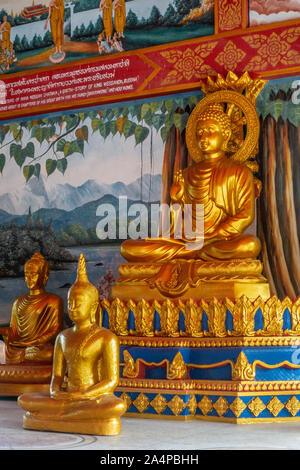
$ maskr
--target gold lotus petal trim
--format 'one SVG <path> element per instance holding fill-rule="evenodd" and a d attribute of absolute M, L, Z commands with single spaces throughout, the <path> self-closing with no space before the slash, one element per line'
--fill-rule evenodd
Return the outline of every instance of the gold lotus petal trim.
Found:
<path fill-rule="evenodd" d="M 234 302 L 227 298 L 221 300 L 214 298 L 208 301 L 203 299 L 199 301 L 191 299 L 182 299 L 150 302 L 142 299 L 135 305 L 132 300 L 125 303 L 117 298 L 110 301 L 104 299 L 101 303 L 102 309 L 107 311 L 109 319 L 109 328 L 120 337 L 121 344 L 126 344 L 129 333 L 135 342 L 141 342 L 144 336 L 144 341 L 149 340 L 149 344 L 156 344 L 159 336 L 163 340 L 169 339 L 175 344 L 191 344 L 193 337 L 196 344 L 210 346 L 214 341 L 210 339 L 215 337 L 216 345 L 220 346 L 229 343 L 236 346 L 240 340 L 242 345 L 271 345 L 288 345 L 300 342 L 300 299 L 293 301 L 288 297 L 281 301 L 277 296 L 272 296 L 266 301 L 259 297 L 253 302 L 247 296 L 242 296 Z M 136 322 L 136 331 L 127 332 L 127 323 L 130 310 L 134 313 Z M 283 316 L 286 309 L 290 312 L 292 328 L 283 331 Z M 255 316 L 260 309 L 264 327 L 260 330 L 254 332 L 255 322 Z M 228 331 L 226 327 L 226 313 L 229 309 L 233 319 L 233 331 Z M 161 331 L 155 331 L 153 322 L 155 311 L 159 314 L 161 321 Z M 180 331 L 178 322 L 180 311 L 184 315 L 186 332 Z M 202 319 L 204 310 L 208 318 L 208 332 L 202 330 Z M 181 334 L 186 339 L 178 338 Z"/>

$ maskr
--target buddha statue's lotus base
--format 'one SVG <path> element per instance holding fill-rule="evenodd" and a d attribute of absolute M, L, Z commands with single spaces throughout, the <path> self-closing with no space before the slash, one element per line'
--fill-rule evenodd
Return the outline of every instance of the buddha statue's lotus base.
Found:
<path fill-rule="evenodd" d="M 50 431 L 68 433 L 85 434 L 100 435 L 111 436 L 120 434 L 121 430 L 121 419 L 119 418 L 106 419 L 100 420 L 100 419 L 81 421 L 68 420 L 59 418 L 55 419 L 48 418 L 46 419 L 40 419 L 27 412 L 23 418 L 23 425 L 24 429 L 38 430 L 43 431 Z"/>
<path fill-rule="evenodd" d="M 270 297 L 270 290 L 268 282 L 262 274 L 263 266 L 259 260 L 234 260 L 218 262 L 206 262 L 195 260 L 179 260 L 162 263 L 149 263 L 145 264 L 135 263 L 124 263 L 119 268 L 120 277 L 111 290 L 111 299 L 117 298 L 127 302 L 130 298 L 136 301 L 164 300 L 168 298 L 176 298 L 187 299 L 192 298 L 196 300 L 204 299 L 209 300 L 215 297 L 221 299 L 228 298 L 237 299 L 244 295 L 250 300 L 254 300 L 259 296 L 266 300 Z"/>

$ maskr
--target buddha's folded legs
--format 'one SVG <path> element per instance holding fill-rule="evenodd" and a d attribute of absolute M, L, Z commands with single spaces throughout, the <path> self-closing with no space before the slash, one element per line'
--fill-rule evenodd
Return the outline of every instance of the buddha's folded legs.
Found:
<path fill-rule="evenodd" d="M 122 243 L 121 248 L 121 254 L 128 262 L 144 262 L 149 263 L 157 261 L 162 261 L 160 262 L 168 261 L 175 258 L 181 258 L 190 259 L 195 257 L 195 252 L 192 250 L 187 250 L 185 242 L 181 240 L 157 238 L 158 239 L 150 239 L 128 240 Z"/>
<path fill-rule="evenodd" d="M 199 250 L 199 246 L 197 242 L 193 250 L 193 241 L 188 244 L 181 240 L 173 239 L 150 239 L 128 240 L 123 243 L 121 247 L 121 254 L 128 262 L 144 262 L 148 263 L 155 262 L 162 262 L 174 259 L 190 259 L 217 260 L 219 261 L 231 259 L 255 259 L 261 251 L 261 245 L 259 239 L 251 235 L 241 235 L 229 240 L 223 240 L 208 244 Z"/>
<path fill-rule="evenodd" d="M 199 259 L 206 260 L 216 260 L 245 259 L 255 259 L 259 254 L 261 250 L 261 245 L 260 241 L 257 237 L 250 235 L 241 235 L 230 240 L 224 240 L 215 242 L 207 245 L 203 247 L 198 256 Z"/>
<path fill-rule="evenodd" d="M 94 400 L 87 399 L 85 400 L 57 400 L 52 398 L 46 394 L 24 394 L 18 398 L 18 403 L 24 410 L 40 417 L 47 416 L 59 416 L 59 418 L 64 418 L 68 420 L 95 419 L 109 419 L 119 417 L 125 412 L 126 408 L 125 402 L 112 394 L 108 394 Z"/>

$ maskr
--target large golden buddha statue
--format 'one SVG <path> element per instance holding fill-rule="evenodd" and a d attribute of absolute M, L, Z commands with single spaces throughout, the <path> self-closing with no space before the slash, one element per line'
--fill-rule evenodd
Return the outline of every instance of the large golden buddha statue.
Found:
<path fill-rule="evenodd" d="M 270 294 L 268 285 L 262 275 L 262 263 L 256 259 L 261 249 L 260 241 L 255 235 L 245 232 L 255 219 L 255 199 L 259 192 L 259 182 L 254 176 L 251 167 L 257 148 L 259 132 L 259 120 L 254 106 L 248 97 L 234 90 L 223 90 L 212 92 L 196 106 L 189 119 L 186 131 L 186 142 L 190 156 L 195 160 L 191 166 L 175 174 L 170 193 L 171 205 L 174 209 L 170 226 L 170 237 L 166 238 L 163 234 L 156 238 L 128 240 L 122 244 L 121 253 L 129 263 L 121 265 L 119 269 L 121 277 L 112 290 L 112 297 L 140 299 L 162 298 L 160 296 L 175 297 L 185 295 L 196 297 L 226 296 L 235 298 L 243 294 L 255 299 L 259 294 L 267 298 Z M 248 132 L 244 138 L 245 124 Z M 202 216 L 202 224 L 198 222 Z"/>
<path fill-rule="evenodd" d="M 118 338 L 111 332 L 99 326 L 96 322 L 97 313 L 99 306 L 99 295 L 97 289 L 88 281 L 84 257 L 80 255 L 77 280 L 70 290 L 68 297 L 68 312 L 74 326 L 61 332 L 56 339 L 50 394 L 25 394 L 18 398 L 19 405 L 26 411 L 23 422 L 25 428 L 89 434 L 110 435 L 119 434 L 121 427 L 120 417 L 125 412 L 126 406 L 124 402 L 113 394 L 119 380 L 119 347 Z"/>

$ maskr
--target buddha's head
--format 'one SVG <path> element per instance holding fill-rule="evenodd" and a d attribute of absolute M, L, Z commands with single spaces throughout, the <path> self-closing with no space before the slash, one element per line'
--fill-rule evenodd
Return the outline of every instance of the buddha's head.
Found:
<path fill-rule="evenodd" d="M 81 253 L 78 263 L 78 269 L 76 282 L 74 284 L 70 289 L 68 295 L 68 313 L 70 318 L 73 323 L 78 324 L 86 323 L 89 324 L 95 322 L 96 315 L 99 305 L 99 294 L 97 288 L 89 282 L 87 275 L 85 259 Z"/>
<path fill-rule="evenodd" d="M 222 105 L 216 104 L 208 106 L 199 116 L 197 121 L 196 134 L 198 145 L 205 158 L 221 155 L 225 153 L 231 136 L 231 123 L 230 119 L 223 109 Z"/>
<path fill-rule="evenodd" d="M 47 283 L 49 275 L 49 264 L 43 256 L 39 253 L 35 253 L 25 264 L 24 268 L 25 280 L 27 287 L 32 291 L 44 289 Z"/>

